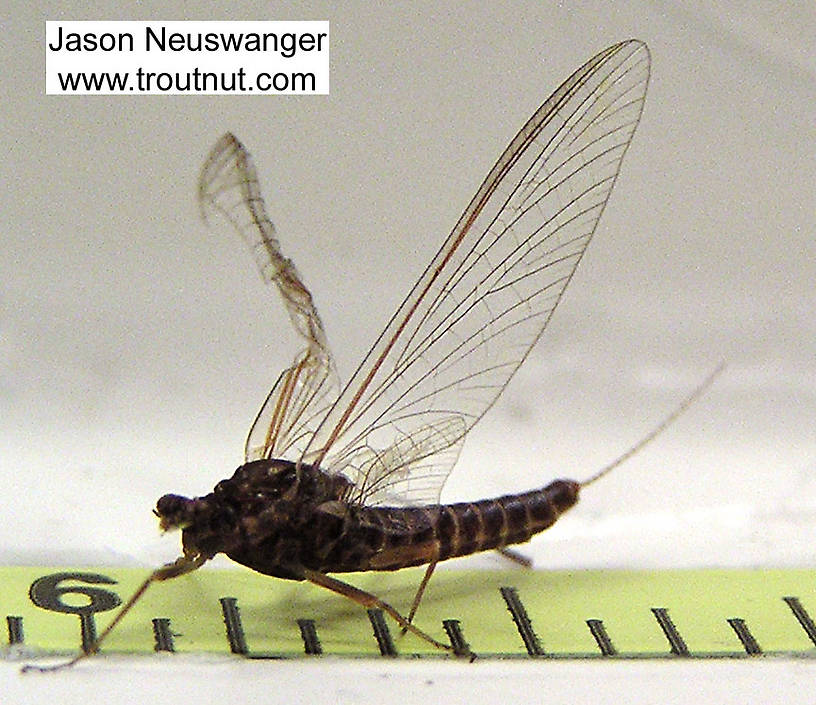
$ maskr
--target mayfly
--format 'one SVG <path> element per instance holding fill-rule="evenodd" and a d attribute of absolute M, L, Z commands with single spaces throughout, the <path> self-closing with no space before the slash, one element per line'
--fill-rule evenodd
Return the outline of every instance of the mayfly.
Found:
<path fill-rule="evenodd" d="M 604 209 L 641 114 L 649 76 L 650 58 L 646 44 L 632 39 L 607 48 L 581 67 L 534 113 L 499 158 L 452 231 L 345 386 L 340 387 L 324 329 L 311 296 L 293 263 L 282 254 L 273 224 L 268 217 L 249 153 L 231 133 L 221 138 L 206 161 L 200 177 L 199 198 L 205 218 L 221 216 L 248 241 L 264 279 L 278 289 L 294 328 L 306 346 L 274 384 L 247 436 L 244 464 L 206 495 L 192 499 L 169 493 L 159 499 L 155 511 L 163 530 L 180 529 L 183 551 L 180 558 L 155 570 L 128 601 L 88 653 L 92 652 L 152 584 L 192 572 L 220 553 L 256 571 L 279 578 L 313 582 L 365 606 L 381 608 L 401 626 L 438 647 L 451 649 L 414 625 L 413 617 L 436 563 L 450 558 L 521 543 L 547 528 L 576 503 L 580 489 L 607 472 L 624 457 L 583 482 L 556 480 L 542 489 L 475 502 L 439 504 L 440 493 L 468 432 L 493 404 L 546 327 L 580 261 Z M 424 564 L 428 566 L 407 617 L 376 596 L 329 575 L 355 571 L 387 571 Z M 636 448 L 650 439 L 688 405 L 689 399 Z"/>

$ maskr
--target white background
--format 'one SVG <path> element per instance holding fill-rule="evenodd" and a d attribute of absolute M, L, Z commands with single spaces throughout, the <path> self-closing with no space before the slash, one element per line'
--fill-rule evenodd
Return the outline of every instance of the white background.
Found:
<path fill-rule="evenodd" d="M 222 131 L 233 130 L 254 154 L 269 209 L 284 245 L 313 291 L 342 373 L 346 377 L 447 233 L 507 141 L 557 85 L 595 52 L 626 37 L 648 42 L 654 62 L 645 113 L 596 236 L 544 338 L 489 417 L 475 430 L 446 488 L 446 500 L 475 498 L 542 485 L 557 476 L 584 478 L 640 438 L 722 358 L 730 365 L 710 393 L 651 447 L 588 491 L 575 511 L 529 549 L 540 567 L 747 565 L 813 565 L 816 557 L 816 415 L 814 186 L 816 182 L 816 12 L 812 3 L 556 3 L 396 3 L 378 10 L 365 3 L 235 3 L 227 17 L 221 5 L 144 3 L 137 7 L 65 2 L 37 9 L 14 1 L 2 19 L 2 111 L 0 307 L 0 490 L 4 499 L 0 555 L 6 563 L 97 561 L 152 565 L 176 556 L 177 538 L 158 540 L 151 507 L 162 493 L 203 494 L 238 466 L 245 432 L 271 384 L 296 350 L 287 319 L 237 238 L 208 232 L 198 219 L 194 191 L 199 165 Z M 325 97 L 45 97 L 43 32 L 45 19 L 186 19 L 330 19 L 332 95 Z M 450 671 L 450 683 L 496 701 L 479 683 L 500 680 L 529 694 L 535 680 L 574 703 L 594 692 L 653 695 L 663 703 L 706 692 L 724 703 L 762 682 L 782 683 L 767 699 L 812 679 L 807 664 L 661 665 L 620 663 L 612 672 L 592 664 L 552 664 L 523 673 L 500 665 Z M 440 677 L 436 665 L 384 666 L 340 665 L 309 667 L 326 697 L 358 701 Z M 136 678 L 152 689 L 149 666 L 115 662 L 63 681 L 9 680 L 24 693 L 108 687 Z M 157 670 L 155 688 L 184 677 L 209 684 L 199 703 L 235 676 L 234 667 L 181 662 Z M 254 688 L 272 682 L 283 700 L 297 702 L 286 677 L 269 663 L 239 666 Z"/>

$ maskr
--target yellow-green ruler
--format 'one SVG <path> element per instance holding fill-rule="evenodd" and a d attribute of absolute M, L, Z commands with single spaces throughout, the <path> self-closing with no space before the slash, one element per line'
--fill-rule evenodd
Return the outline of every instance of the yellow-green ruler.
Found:
<path fill-rule="evenodd" d="M 422 629 L 462 650 L 467 643 L 477 657 L 634 658 L 756 657 L 765 654 L 816 657 L 816 569 L 704 570 L 642 571 L 620 570 L 555 571 L 438 571 L 431 582 L 415 621 Z M 353 657 L 440 656 L 440 652 L 410 634 L 403 637 L 390 619 L 310 584 L 281 581 L 244 570 L 206 570 L 152 587 L 105 644 L 104 653 L 148 653 L 157 651 L 237 653 L 256 658 L 292 658 L 318 654 Z M 149 571 L 108 567 L 37 567 L 0 567 L 0 607 L 6 615 L 9 650 L 47 654 L 70 653 L 91 642 Z M 424 569 L 348 575 L 348 582 L 374 593 L 400 610 L 407 610 Z"/>

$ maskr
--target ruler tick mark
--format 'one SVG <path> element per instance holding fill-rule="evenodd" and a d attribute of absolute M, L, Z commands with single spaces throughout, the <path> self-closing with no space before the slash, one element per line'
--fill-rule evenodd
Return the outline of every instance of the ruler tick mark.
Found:
<path fill-rule="evenodd" d="M 602 621 L 598 619 L 588 619 L 586 622 L 603 656 L 614 656 L 618 653 L 611 640 Z"/>
<path fill-rule="evenodd" d="M 461 627 L 461 622 L 457 619 L 447 619 L 443 621 L 443 626 L 447 634 L 453 648 L 454 654 L 458 656 L 466 656 L 471 655 L 470 647 L 465 639 Z"/>
<path fill-rule="evenodd" d="M 298 619 L 297 622 L 304 644 L 304 653 L 308 655 L 321 655 L 323 651 L 317 632 L 314 620 L 310 619 Z"/>
<path fill-rule="evenodd" d="M 398 655 L 389 629 L 385 621 L 382 609 L 373 608 L 367 610 L 368 615 L 382 656 L 393 657 Z"/>
<path fill-rule="evenodd" d="M 670 644 L 671 653 L 675 655 L 686 657 L 691 655 L 686 644 L 676 627 L 669 616 L 667 608 L 650 608 Z"/>
<path fill-rule="evenodd" d="M 792 596 L 787 596 L 782 598 L 784 602 L 788 605 L 801 626 L 811 641 L 816 645 L 816 625 L 809 614 L 801 604 L 799 598 Z"/>
<path fill-rule="evenodd" d="M 17 645 L 24 643 L 23 620 L 22 616 L 12 616 L 10 615 L 6 617 L 8 632 L 8 643 L 10 646 Z"/>
<path fill-rule="evenodd" d="M 525 608 L 518 595 L 516 588 L 512 587 L 501 587 L 500 592 L 515 623 L 529 656 L 535 657 L 546 655 L 534 630 L 530 619 Z"/>
<path fill-rule="evenodd" d="M 170 618 L 153 618 L 152 622 L 154 638 L 154 650 L 157 652 L 175 652 L 174 641 L 174 635 L 170 628 Z"/>
<path fill-rule="evenodd" d="M 249 651 L 247 646 L 245 634 L 241 620 L 236 598 L 230 597 L 224 597 L 219 600 L 222 608 L 222 612 L 228 640 L 231 652 L 235 654 L 247 655 Z"/>
<path fill-rule="evenodd" d="M 758 643 L 748 628 L 743 619 L 739 618 L 729 618 L 727 621 L 734 631 L 745 649 L 746 653 L 750 655 L 761 655 L 762 651 Z"/>

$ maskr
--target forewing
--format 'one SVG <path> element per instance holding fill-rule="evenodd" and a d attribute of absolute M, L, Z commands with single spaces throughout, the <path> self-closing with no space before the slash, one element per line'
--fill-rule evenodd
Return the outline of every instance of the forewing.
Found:
<path fill-rule="evenodd" d="M 494 402 L 547 325 L 588 244 L 606 203 L 643 108 L 650 64 L 647 45 L 631 39 L 603 51 L 574 73 L 536 112 L 503 153 L 435 257 L 388 324 L 315 433 L 303 460 L 346 475 L 359 487 L 358 502 L 373 504 L 383 500 L 373 488 L 387 483 L 388 469 L 379 463 L 374 483 L 369 479 L 373 466 L 364 459 L 385 454 L 393 444 L 458 417 L 461 421 L 448 428 L 437 452 L 461 443 L 461 439 Z M 404 461 L 392 468 L 393 476 L 428 480 L 421 493 L 402 492 L 402 503 L 412 503 L 431 494 L 437 497 L 452 466 L 449 456 L 439 461 L 419 452 L 415 468 L 405 452 Z"/>
<path fill-rule="evenodd" d="M 214 146 L 202 169 L 199 181 L 199 199 L 204 219 L 210 221 L 213 215 L 220 215 L 241 235 L 250 247 L 263 279 L 276 287 L 281 296 L 295 330 L 306 342 L 306 348 L 297 355 L 293 365 L 283 372 L 267 398 L 250 430 L 246 443 L 245 454 L 247 460 L 269 457 L 299 458 L 330 405 L 336 398 L 338 389 L 334 367 L 322 323 L 310 294 L 294 265 L 281 251 L 274 226 L 267 214 L 258 183 L 257 175 L 249 154 L 237 138 L 227 132 Z"/>

